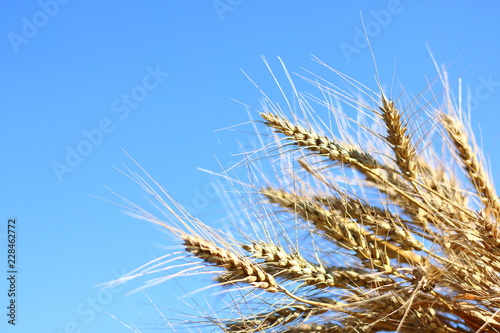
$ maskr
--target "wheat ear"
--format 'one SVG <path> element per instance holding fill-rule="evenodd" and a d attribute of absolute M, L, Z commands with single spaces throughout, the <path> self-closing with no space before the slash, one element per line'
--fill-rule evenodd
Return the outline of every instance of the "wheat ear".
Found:
<path fill-rule="evenodd" d="M 225 226 L 238 225 L 240 232 L 236 235 L 209 227 L 191 216 L 170 198 L 162 188 L 158 193 L 135 173 L 129 176 L 176 218 L 165 222 L 126 200 L 127 205 L 138 215 L 161 226 L 180 241 L 184 251 L 162 257 L 127 276 L 123 280 L 147 274 L 164 274 L 155 282 L 185 275 L 213 273 L 218 275 L 213 286 L 227 287 L 220 292 L 231 297 L 227 308 L 196 323 L 215 325 L 224 332 L 308 332 L 489 333 L 500 332 L 500 237 L 498 229 L 500 205 L 493 183 L 487 174 L 482 156 L 453 107 L 445 74 L 439 73 L 443 78 L 445 104 L 434 108 L 426 100 L 421 114 L 401 112 L 420 102 L 415 100 L 406 108 L 398 106 L 382 92 L 375 93 L 360 83 L 334 70 L 345 81 L 373 103 L 369 105 L 317 76 L 307 81 L 319 88 L 322 99 L 300 95 L 285 68 L 299 111 L 292 108 L 293 103 L 286 99 L 291 117 L 266 96 L 261 115 L 265 129 L 274 132 L 269 143 L 262 139 L 263 149 L 251 153 L 260 162 L 261 152 L 273 155 L 271 166 L 275 179 L 261 178 L 263 168 L 255 170 L 247 163 L 253 183 L 249 185 L 239 179 L 232 182 L 243 187 L 236 194 L 250 194 L 251 200 L 241 225 L 228 218 Z M 310 103 L 312 99 L 333 114 L 341 128 L 340 135 L 324 134 L 327 121 L 315 120 L 317 114 Z M 344 115 L 333 101 L 338 100 L 355 107 L 376 124 L 363 124 Z M 356 141 L 346 133 L 351 124 L 357 125 Z M 173 265 L 173 259 L 192 259 L 189 264 Z"/>

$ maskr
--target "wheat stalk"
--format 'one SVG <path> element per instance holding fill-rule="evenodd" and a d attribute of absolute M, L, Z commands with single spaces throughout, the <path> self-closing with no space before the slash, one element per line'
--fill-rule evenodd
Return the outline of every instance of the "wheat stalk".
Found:
<path fill-rule="evenodd" d="M 318 77 L 308 81 L 318 87 L 323 100 L 319 103 L 340 118 L 337 123 L 344 128 L 340 135 L 334 135 L 318 120 L 311 102 L 321 100 L 300 95 L 291 81 L 301 112 L 291 109 L 290 117 L 278 104 L 266 97 L 260 116 L 264 127 L 272 130 L 271 141 L 252 154 L 259 162 L 263 154 L 270 154 L 272 162 L 281 161 L 280 167 L 275 167 L 276 180 L 246 185 L 241 193 L 256 193 L 261 199 L 248 205 L 247 223 L 252 226 L 250 234 L 242 230 L 237 237 L 212 228 L 192 217 L 169 197 L 157 183 L 160 192 L 134 173 L 130 177 L 164 206 L 177 220 L 165 222 L 126 200 L 126 204 L 137 214 L 163 227 L 178 238 L 184 252 L 177 259 L 193 259 L 179 272 L 166 275 L 167 270 L 185 266 L 175 266 L 170 259 L 162 263 L 155 262 L 125 277 L 132 278 L 142 274 L 166 274 L 162 279 L 207 272 L 216 274 L 214 286 L 224 287 L 235 303 L 214 317 L 207 315 L 199 322 L 213 325 L 226 332 L 478 332 L 500 332 L 500 238 L 498 227 L 500 204 L 493 183 L 485 170 L 483 158 L 454 107 L 445 74 L 439 73 L 444 80 L 444 107 L 425 102 L 425 112 L 409 114 L 400 110 L 411 110 L 412 101 L 404 108 L 381 92 L 377 94 L 344 75 L 333 71 L 368 97 L 374 105 L 361 101 Z M 378 125 L 363 125 L 348 118 L 336 108 L 332 100 L 339 100 L 356 107 Z M 346 134 L 350 123 L 358 126 L 357 142 Z M 425 133 L 415 129 L 427 128 Z"/>

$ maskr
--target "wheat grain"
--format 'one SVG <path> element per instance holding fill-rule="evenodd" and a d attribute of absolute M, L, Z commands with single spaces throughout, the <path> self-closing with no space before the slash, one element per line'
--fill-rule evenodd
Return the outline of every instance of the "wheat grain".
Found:
<path fill-rule="evenodd" d="M 441 114 L 442 122 L 449 136 L 452 141 L 463 164 L 466 172 L 486 210 L 486 216 L 490 211 L 496 221 L 500 218 L 500 202 L 495 190 L 490 181 L 484 169 L 472 147 L 470 146 L 468 138 L 461 123 L 458 119 L 446 114 Z M 486 232 L 490 244 L 494 247 L 500 246 L 500 235 L 498 229 L 497 222 L 492 222 L 486 217 L 482 219 L 483 222 L 481 231 Z"/>
<path fill-rule="evenodd" d="M 347 249 L 355 252 L 357 256 L 364 261 L 370 268 L 375 267 L 383 271 L 390 272 L 393 270 L 390 259 L 395 258 L 403 262 L 418 262 L 422 260 L 419 256 L 378 238 L 374 235 L 370 233 L 361 225 L 339 214 L 329 212 L 315 202 L 303 197 L 297 196 L 282 190 L 267 189 L 261 193 L 266 196 L 271 202 L 280 204 L 283 207 L 295 213 L 306 220 L 311 222 L 319 230 L 324 231 L 327 236 L 341 246 Z"/>
<path fill-rule="evenodd" d="M 260 115 L 265 121 L 266 125 L 276 129 L 279 132 L 285 134 L 287 139 L 293 141 L 299 146 L 304 147 L 323 156 L 327 156 L 330 160 L 370 169 L 376 169 L 380 167 L 379 163 L 371 156 L 367 153 L 361 150 L 346 144 L 341 144 L 302 126 L 294 124 L 287 119 L 271 113 L 261 113 Z"/>
<path fill-rule="evenodd" d="M 391 239 L 392 242 L 399 243 L 404 250 L 422 250 L 423 244 L 415 239 L 413 235 L 408 230 L 404 229 L 404 224 L 398 216 L 388 211 L 375 206 L 368 205 L 355 198 L 350 197 L 347 193 L 342 193 L 340 197 L 315 197 L 316 200 L 328 208 L 332 211 L 336 211 L 338 214 L 354 220 L 359 224 L 370 227 L 375 234 Z"/>
<path fill-rule="evenodd" d="M 240 322 L 234 322 L 226 323 L 227 331 L 242 333 L 266 330 L 278 326 L 283 326 L 288 327 L 292 326 L 292 322 L 295 322 L 304 320 L 311 316 L 324 313 L 328 310 L 315 308 L 315 307 L 298 303 L 280 307 L 276 310 L 269 313 L 261 314 L 251 318 L 245 318 L 245 320 Z"/>
<path fill-rule="evenodd" d="M 264 289 L 269 292 L 276 292 L 278 291 L 276 282 L 272 276 L 264 271 L 257 265 L 255 265 L 231 252 L 205 239 L 195 236 L 184 234 L 182 238 L 187 251 L 194 254 L 206 262 L 211 263 L 224 268 L 234 274 L 233 277 L 237 278 L 236 282 L 246 282 L 258 288 Z"/>
<path fill-rule="evenodd" d="M 289 280 L 295 280 L 304 281 L 306 284 L 315 286 L 319 288 L 336 287 L 348 288 L 348 286 L 353 286 L 358 287 L 367 285 L 378 286 L 394 283 L 393 279 L 382 277 L 376 274 L 371 274 L 361 270 L 349 269 L 339 269 L 310 263 L 297 253 L 292 255 L 285 252 L 282 247 L 262 242 L 249 245 L 243 245 L 244 249 L 251 253 L 254 258 L 263 259 L 266 265 L 264 268 L 268 273 L 273 272 L 274 277 L 283 277 Z"/>
<path fill-rule="evenodd" d="M 417 172 L 416 159 L 415 160 L 416 153 L 416 149 L 411 143 L 410 139 L 407 134 L 407 127 L 402 122 L 400 113 L 392 101 L 387 100 L 385 96 L 382 96 L 382 106 L 380 106 L 380 110 L 382 111 L 381 116 L 387 128 L 387 133 L 386 140 L 394 152 L 396 165 L 398 166 L 403 176 L 411 179 L 415 178 Z"/>

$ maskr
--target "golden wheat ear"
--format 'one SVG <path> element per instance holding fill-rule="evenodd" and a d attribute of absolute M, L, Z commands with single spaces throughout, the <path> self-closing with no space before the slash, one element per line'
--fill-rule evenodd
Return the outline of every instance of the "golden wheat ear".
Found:
<path fill-rule="evenodd" d="M 229 305 L 193 323 L 227 332 L 434 332 L 439 333 L 500 332 L 500 237 L 498 229 L 500 206 L 493 182 L 486 171 L 484 158 L 453 106 L 446 75 L 442 73 L 444 104 L 435 106 L 436 94 L 430 101 L 392 99 L 382 92 L 376 93 L 338 71 L 332 71 L 369 101 L 363 101 L 317 76 L 307 80 L 320 90 L 317 98 L 299 94 L 285 67 L 286 75 L 292 86 L 294 104 L 285 96 L 286 111 L 266 96 L 259 123 L 266 135 L 262 135 L 263 148 L 249 155 L 258 160 L 269 156 L 276 179 L 244 184 L 238 195 L 248 194 L 253 200 L 247 207 L 245 221 L 237 232 L 226 232 L 212 228 L 192 216 L 178 204 L 143 170 L 145 178 L 128 171 L 129 177 L 158 202 L 172 219 L 160 219 L 142 208 L 125 199 L 125 206 L 142 218 L 159 225 L 176 239 L 181 250 L 159 258 L 125 276 L 121 282 L 144 275 L 158 277 L 148 281 L 146 286 L 176 278 L 207 274 L 214 275 L 212 286 Z M 324 117 L 336 117 L 340 134 L 334 135 L 328 121 L 321 121 L 310 100 L 331 112 Z M 339 102 L 354 107 L 372 123 L 351 119 L 338 108 Z M 240 164 L 248 167 L 253 175 L 262 175 L 267 169 L 252 170 L 249 158 Z M 414 111 L 415 105 L 424 105 L 420 111 Z M 234 221 L 226 219 L 228 229 Z M 300 112 L 291 108 L 299 104 Z"/>

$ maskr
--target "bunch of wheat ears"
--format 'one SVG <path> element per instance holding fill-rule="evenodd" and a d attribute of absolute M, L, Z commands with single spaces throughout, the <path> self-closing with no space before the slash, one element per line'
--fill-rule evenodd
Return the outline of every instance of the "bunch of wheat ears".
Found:
<path fill-rule="evenodd" d="M 184 325 L 179 331 L 196 326 L 214 331 L 237 332 L 500 332 L 500 236 L 497 222 L 500 218 L 500 203 L 481 154 L 465 122 L 461 110 L 462 100 L 453 95 L 445 71 L 439 68 L 435 81 L 444 86 L 435 94 L 430 87 L 416 97 L 407 98 L 404 93 L 390 99 L 383 91 L 377 78 L 378 89 L 374 91 L 334 69 L 326 67 L 341 78 L 344 86 L 333 85 L 319 76 L 302 77 L 321 93 L 315 94 L 299 93 L 285 68 L 290 85 L 291 97 L 286 99 L 285 108 L 264 95 L 259 121 L 252 122 L 268 133 L 260 135 L 263 147 L 244 156 L 244 162 L 258 161 L 267 156 L 273 166 L 272 179 L 254 182 L 238 193 L 258 197 L 251 205 L 246 217 L 251 232 L 233 222 L 238 235 L 210 227 L 192 216 L 168 196 L 167 192 L 151 178 L 130 171 L 128 175 L 159 202 L 174 218 L 160 218 L 124 198 L 128 207 L 143 218 L 160 225 L 180 241 L 183 250 L 157 259 L 121 278 L 118 283 L 149 274 L 159 274 L 149 285 L 184 276 L 215 274 L 213 285 L 231 296 L 232 302 L 226 308 Z M 358 117 L 350 118 L 341 110 L 347 106 L 354 108 Z M 285 89 L 279 84 L 280 91 L 286 96 Z"/>

